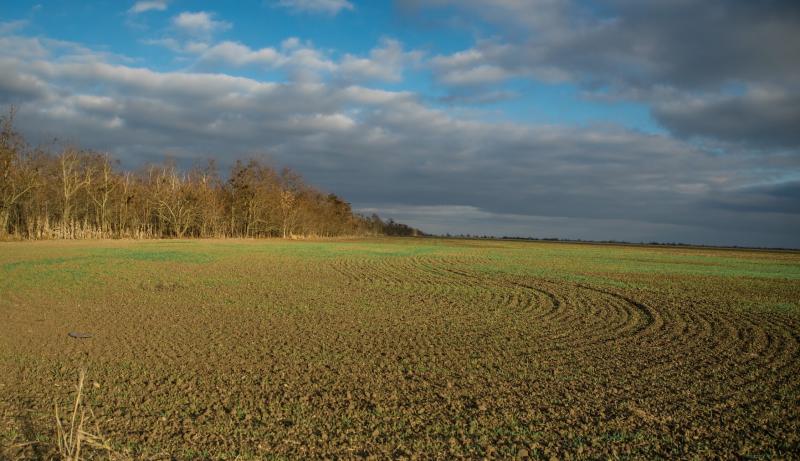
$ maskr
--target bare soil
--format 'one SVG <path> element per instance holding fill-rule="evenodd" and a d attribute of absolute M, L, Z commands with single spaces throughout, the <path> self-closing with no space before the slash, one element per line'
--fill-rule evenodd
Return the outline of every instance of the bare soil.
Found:
<path fill-rule="evenodd" d="M 21 243 L 0 244 L 0 442 L 8 459 L 52 456 L 53 404 L 68 406 L 79 367 L 88 367 L 88 399 L 101 430 L 122 455 L 145 459 L 472 458 L 798 458 L 800 444 L 800 254 L 582 246 L 576 245 L 383 239 L 351 242 L 254 242 L 250 241 Z M 28 441 L 40 442 L 16 448 L 11 445 Z"/>

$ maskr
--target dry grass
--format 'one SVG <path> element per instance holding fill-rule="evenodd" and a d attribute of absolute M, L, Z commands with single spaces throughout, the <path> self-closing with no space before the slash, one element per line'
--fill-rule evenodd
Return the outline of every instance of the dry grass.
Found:
<path fill-rule="evenodd" d="M 72 412 L 67 421 L 62 421 L 58 404 L 54 404 L 55 418 L 55 430 L 58 458 L 64 461 L 78 461 L 82 459 L 82 455 L 86 456 L 92 454 L 85 451 L 99 451 L 109 458 L 113 457 L 113 451 L 108 440 L 101 435 L 92 409 L 86 405 L 83 399 L 83 393 L 86 371 L 83 367 L 79 372 L 78 382 L 76 386 L 76 396 L 72 408 Z M 87 431 L 90 420 L 94 423 L 95 432 L 93 433 Z"/>
<path fill-rule="evenodd" d="M 76 394 L 71 406 L 71 414 L 69 410 L 63 415 L 58 403 L 53 403 L 55 424 L 54 429 L 54 440 L 49 442 L 41 441 L 34 441 L 16 442 L 21 436 L 15 435 L 10 444 L 1 453 L 4 459 L 26 459 L 31 454 L 38 459 L 52 459 L 62 461 L 76 461 L 92 459 L 126 459 L 113 449 L 108 438 L 102 435 L 93 410 L 87 404 L 84 399 L 85 395 L 84 390 L 86 379 L 86 368 L 80 368 L 78 375 L 78 380 L 75 386 Z M 93 425 L 93 431 L 88 430 Z"/>

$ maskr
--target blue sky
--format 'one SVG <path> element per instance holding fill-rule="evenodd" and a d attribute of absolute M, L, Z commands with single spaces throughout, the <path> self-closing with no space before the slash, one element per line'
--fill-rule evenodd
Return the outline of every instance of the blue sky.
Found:
<path fill-rule="evenodd" d="M 403 0 L 376 2 L 341 0 L 12 2 L 0 8 L 0 104 L 20 105 L 19 126 L 33 140 L 66 139 L 115 154 L 127 168 L 171 156 L 186 164 L 212 158 L 225 167 L 240 157 L 261 156 L 299 170 L 312 182 L 346 197 L 359 209 L 401 219 L 433 232 L 780 246 L 800 246 L 799 172 L 800 66 L 792 57 L 800 54 L 800 8 L 788 1 L 659 0 L 645 3 L 610 0 Z"/>

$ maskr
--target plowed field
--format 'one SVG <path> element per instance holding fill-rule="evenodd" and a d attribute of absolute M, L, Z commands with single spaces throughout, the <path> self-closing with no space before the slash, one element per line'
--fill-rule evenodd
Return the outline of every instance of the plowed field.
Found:
<path fill-rule="evenodd" d="M 799 253 L 541 243 L 410 239 L 328 242 L 246 241 L 46 242 L 0 244 L 0 445 L 6 458 L 45 458 L 53 455 L 54 403 L 69 409 L 78 369 L 87 367 L 86 405 L 93 410 L 97 429 L 112 442 L 118 455 L 149 459 L 452 458 L 797 458 L 800 451 L 800 257 Z M 91 338 L 72 338 L 70 332 L 89 334 Z"/>

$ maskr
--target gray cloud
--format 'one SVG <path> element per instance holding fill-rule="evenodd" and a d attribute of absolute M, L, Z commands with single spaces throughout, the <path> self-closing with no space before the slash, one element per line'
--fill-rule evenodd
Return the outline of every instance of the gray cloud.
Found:
<path fill-rule="evenodd" d="M 677 135 L 687 137 L 713 138 L 736 143 L 743 143 L 754 147 L 797 148 L 800 143 L 800 93 L 793 93 L 778 89 L 755 89 L 738 96 L 720 95 L 701 97 L 689 97 L 658 101 L 653 108 L 653 114 L 657 120 Z"/>
<path fill-rule="evenodd" d="M 365 207 L 358 210 L 365 213 L 380 212 L 388 217 L 436 233 L 461 233 L 461 229 L 468 229 L 472 235 L 497 235 L 526 237 L 572 239 L 586 239 L 589 234 L 593 240 L 621 240 L 631 242 L 692 242 L 698 244 L 721 245 L 740 245 L 744 242 L 753 242 L 754 229 L 733 228 L 721 233 L 718 229 L 695 225 L 664 223 L 653 223 L 635 220 L 599 218 L 561 217 L 494 213 L 470 206 L 389 206 L 385 205 L 377 208 Z M 758 229 L 762 239 L 777 247 L 796 247 L 796 240 L 779 229 Z M 800 222 L 796 217 L 782 215 L 777 218 L 786 227 L 797 227 Z"/>
<path fill-rule="evenodd" d="M 0 104 L 19 104 L 28 101 L 33 101 L 42 98 L 47 92 L 46 86 L 37 78 L 31 75 L 21 75 L 14 71 L 15 60 L 11 59 L 0 59 Z"/>
<path fill-rule="evenodd" d="M 490 2 L 466 0 L 462 2 L 445 1 L 424 2 L 425 5 L 455 5 L 485 21 L 503 26 L 502 41 L 479 42 L 474 49 L 440 58 L 452 66 L 442 70 L 442 78 L 456 78 L 449 71 L 458 66 L 465 72 L 485 66 L 495 66 L 511 75 L 523 73 L 558 76 L 586 82 L 608 85 L 620 84 L 638 86 L 666 85 L 694 89 L 713 88 L 730 81 L 767 81 L 792 82 L 800 79 L 800 63 L 791 57 L 800 55 L 800 7 L 793 1 L 695 0 L 638 2 L 626 0 L 609 0 L 597 2 L 597 11 L 587 12 L 585 4 L 568 0 L 506 0 Z M 422 8 L 423 2 L 407 0 L 399 2 Z"/>
<path fill-rule="evenodd" d="M 783 183 L 753 186 L 744 188 L 729 194 L 712 198 L 711 202 L 713 206 L 723 209 L 738 212 L 750 212 L 775 213 L 800 215 L 800 181 L 792 181 Z"/>
<path fill-rule="evenodd" d="M 630 0 L 606 0 L 590 4 L 571 0 L 433 1 L 401 0 L 400 5 L 423 12 L 433 7 L 446 8 L 454 17 L 459 15 L 494 25 L 498 35 L 476 41 L 473 47 L 453 54 L 434 57 L 431 61 L 432 70 L 442 84 L 453 87 L 494 84 L 513 78 L 528 78 L 549 82 L 575 82 L 590 90 L 611 91 L 617 98 L 638 100 L 652 106 L 655 118 L 679 135 L 716 138 L 761 147 L 781 146 L 800 147 L 792 126 L 797 124 L 800 72 L 800 5 L 797 1 L 695 0 L 658 0 L 645 2 Z M 719 95 L 730 85 L 740 85 L 744 90 L 723 98 Z M 767 87 L 780 98 L 765 98 L 761 89 Z M 676 95 L 680 102 L 690 102 L 684 107 L 678 107 L 674 100 Z"/>
<path fill-rule="evenodd" d="M 796 230 L 800 224 L 794 192 L 757 189 L 766 182 L 780 184 L 798 170 L 797 157 L 778 152 L 755 153 L 732 147 L 723 157 L 667 136 L 649 135 L 615 126 L 570 127 L 483 121 L 428 107 L 417 95 L 368 88 L 357 85 L 302 81 L 286 83 L 265 82 L 217 73 L 159 72 L 115 62 L 113 57 L 37 39 L 5 37 L 21 45 L 1 51 L 0 93 L 24 97 L 26 101 L 19 113 L 20 128 L 41 140 L 60 137 L 114 153 L 130 168 L 171 154 L 183 161 L 215 157 L 224 168 L 240 157 L 265 153 L 276 163 L 295 167 L 316 184 L 345 196 L 361 209 L 383 209 L 407 217 L 411 223 L 433 230 L 595 238 L 655 239 L 763 245 L 800 246 Z M 443 207 L 465 213 L 430 213 Z M 22 45 L 37 52 L 20 57 Z"/>

